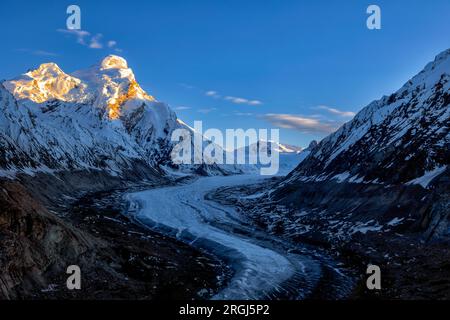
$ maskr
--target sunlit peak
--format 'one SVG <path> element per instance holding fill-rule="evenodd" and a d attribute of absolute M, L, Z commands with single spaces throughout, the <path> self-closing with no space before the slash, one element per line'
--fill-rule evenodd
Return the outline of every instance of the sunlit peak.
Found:
<path fill-rule="evenodd" d="M 101 63 L 101 68 L 102 70 L 111 69 L 127 69 L 128 67 L 127 61 L 123 58 L 115 55 L 109 55 L 103 59 Z"/>

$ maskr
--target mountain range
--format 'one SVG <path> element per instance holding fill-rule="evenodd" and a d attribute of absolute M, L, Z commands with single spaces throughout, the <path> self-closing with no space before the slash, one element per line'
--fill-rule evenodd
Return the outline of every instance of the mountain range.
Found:
<path fill-rule="evenodd" d="M 193 172 L 205 170 L 204 165 L 179 166 L 173 163 L 170 156 L 174 143 L 170 140 L 175 129 L 183 129 L 193 136 L 195 131 L 180 120 L 167 104 L 158 101 L 142 89 L 136 80 L 132 70 L 128 66 L 126 60 L 118 56 L 110 55 L 97 64 L 87 69 L 77 71 L 69 75 L 65 73 L 54 63 L 46 63 L 12 80 L 4 81 L 0 84 L 0 145 L 0 175 L 13 178 L 16 174 L 51 173 L 67 171 L 99 170 L 113 176 L 125 176 L 139 170 L 151 176 L 167 175 L 166 169 L 182 169 Z M 227 170 L 238 174 L 239 169 L 231 165 L 220 168 L 210 164 L 207 169 L 208 174 L 223 173 Z M 203 137 L 203 145 L 212 143 Z"/>
<path fill-rule="evenodd" d="M 196 132 L 180 120 L 167 104 L 160 102 L 141 88 L 125 59 L 111 54 L 93 67 L 67 74 L 54 63 L 46 63 L 16 78 L 0 82 L 0 234 L 2 241 L 0 255 L 0 298 L 40 297 L 36 290 L 54 280 L 73 259 L 80 257 L 89 279 L 96 279 L 99 270 L 118 283 L 125 277 L 112 264 L 128 265 L 129 261 L 120 255 L 132 255 L 129 242 L 125 239 L 119 246 L 117 238 L 124 229 L 107 230 L 107 239 L 99 240 L 96 235 L 105 223 L 98 214 L 80 217 L 68 214 L 67 209 L 89 192 L 111 192 L 120 188 L 159 187 L 176 183 L 191 175 L 221 175 L 254 173 L 261 165 L 181 165 L 173 163 L 170 156 L 174 146 L 171 136 L 176 129 L 185 129 L 192 137 Z M 398 261 L 391 260 L 397 253 L 390 248 L 409 248 L 448 237 L 450 224 L 450 48 L 440 54 L 421 71 L 397 91 L 369 104 L 335 132 L 318 142 L 314 141 L 305 149 L 263 140 L 243 148 L 247 158 L 258 150 L 280 153 L 280 171 L 287 176 L 270 179 L 256 193 L 238 199 L 243 212 L 271 233 L 297 241 L 335 249 L 338 255 L 351 252 L 352 259 L 361 258 L 364 264 L 375 262 L 387 268 Z M 160 254 L 159 249 L 170 241 L 156 235 L 152 254 Z M 203 146 L 212 142 L 202 136 Z M 129 221 L 122 222 L 129 229 L 133 224 Z M 170 249 L 177 261 L 184 261 Z M 430 261 L 437 260 L 441 250 Z"/>

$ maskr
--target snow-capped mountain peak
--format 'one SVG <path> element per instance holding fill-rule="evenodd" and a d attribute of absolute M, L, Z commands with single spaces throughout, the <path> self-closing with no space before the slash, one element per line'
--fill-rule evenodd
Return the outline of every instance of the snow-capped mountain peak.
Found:
<path fill-rule="evenodd" d="M 286 144 L 282 144 L 271 140 L 265 140 L 261 139 L 254 143 L 252 144 L 247 147 L 244 148 L 247 149 L 250 154 L 257 154 L 259 149 L 259 152 L 266 152 L 275 151 L 279 153 L 298 153 L 302 151 L 302 148 L 300 147 Z"/>
<path fill-rule="evenodd" d="M 124 58 L 114 55 L 109 55 L 100 62 L 92 67 L 74 72 L 72 75 L 85 83 L 89 89 L 90 95 L 95 100 L 94 105 L 101 108 L 107 108 L 108 112 L 108 117 L 113 120 L 118 119 L 122 114 L 123 109 L 131 108 L 134 109 L 132 105 L 141 104 L 139 101 L 156 101 L 153 97 L 145 92 L 138 83 L 131 68 L 128 68 L 128 63 Z"/>
<path fill-rule="evenodd" d="M 128 65 L 127 61 L 123 58 L 115 55 L 109 55 L 103 59 L 101 63 L 102 70 L 103 69 L 128 69 Z"/>
<path fill-rule="evenodd" d="M 55 99 L 66 101 L 72 101 L 80 98 L 80 94 L 84 89 L 81 84 L 81 80 L 64 73 L 56 63 L 45 63 L 40 65 L 37 69 L 28 72 L 12 80 L 4 82 L 4 87 L 13 94 L 18 100 L 27 99 L 37 103 L 41 103 L 48 100 Z"/>
<path fill-rule="evenodd" d="M 104 171 L 112 175 L 126 175 L 135 165 L 153 173 L 160 169 L 173 168 L 195 172 L 199 168 L 208 173 L 222 173 L 226 169 L 215 166 L 208 168 L 198 165 L 188 165 L 181 167 L 172 162 L 171 153 L 173 148 L 172 133 L 177 129 L 186 129 L 186 135 L 193 135 L 194 131 L 180 120 L 167 104 L 157 101 L 142 89 L 125 59 L 117 56 L 110 55 L 91 67 L 68 74 L 63 71 L 55 63 L 47 63 L 14 79 L 0 83 L 0 176 L 13 176 L 19 172 L 31 173 L 44 171 L 49 172 L 94 169 Z M 232 166 L 227 166 L 232 170 L 238 170 Z M 204 144 L 210 144 L 206 138 Z"/>
<path fill-rule="evenodd" d="M 122 109 L 134 109 L 133 105 L 139 104 L 139 101 L 155 101 L 155 99 L 144 91 L 137 82 L 133 72 L 124 58 L 110 54 L 97 64 L 87 69 L 76 71 L 69 75 L 64 72 L 54 63 L 44 63 L 34 70 L 30 71 L 15 79 L 5 82 L 4 86 L 19 100 L 29 100 L 39 104 L 51 100 L 58 100 L 67 102 L 92 103 L 95 107 L 106 110 L 108 118 L 113 120 L 118 119 L 122 114 Z"/>
<path fill-rule="evenodd" d="M 170 134 L 177 126 L 176 115 L 166 104 L 158 102 L 141 88 L 125 59 L 117 56 L 108 56 L 98 63 L 86 69 L 67 74 L 54 63 L 44 63 L 37 68 L 11 80 L 0 83 L 0 151 L 0 177 L 2 169 L 9 172 L 26 171 L 58 170 L 96 168 L 117 174 L 129 168 L 131 164 L 140 161 L 153 168 L 166 159 L 166 155 L 170 150 Z"/>
<path fill-rule="evenodd" d="M 310 155 L 291 175 L 291 179 L 316 180 L 334 179 L 363 182 L 392 183 L 406 183 L 433 172 L 443 172 L 449 164 L 450 128 L 450 49 L 447 49 L 426 65 L 424 69 L 410 80 L 398 91 L 371 103 L 360 111 L 352 120 L 324 139 L 312 151 Z"/>

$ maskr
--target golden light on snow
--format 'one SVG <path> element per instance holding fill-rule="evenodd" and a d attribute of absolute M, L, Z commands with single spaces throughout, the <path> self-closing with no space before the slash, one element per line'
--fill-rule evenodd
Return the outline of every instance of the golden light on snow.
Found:
<path fill-rule="evenodd" d="M 102 60 L 101 67 L 103 70 L 108 69 L 128 69 L 127 61 L 121 57 L 113 55 L 108 56 Z"/>
<path fill-rule="evenodd" d="M 41 103 L 51 99 L 56 99 L 64 101 L 67 101 L 68 93 L 74 88 L 80 85 L 81 81 L 64 73 L 55 63 L 46 63 L 41 65 L 38 69 L 26 73 L 24 78 L 16 80 L 12 80 L 6 83 L 7 89 L 9 89 L 12 94 L 19 99 L 29 99 L 37 103 Z"/>
<path fill-rule="evenodd" d="M 101 63 L 87 69 L 75 72 L 72 76 L 65 73 L 54 63 L 47 63 L 43 64 L 37 69 L 29 72 L 16 79 L 4 82 L 5 87 L 18 99 L 27 99 L 37 103 L 42 103 L 51 99 L 55 99 L 67 102 L 73 102 L 92 103 L 92 106 L 100 108 L 107 112 L 108 118 L 112 120 L 117 119 L 121 116 L 121 108 L 128 100 L 135 99 L 152 101 L 156 100 L 144 91 L 136 81 L 132 70 L 128 68 L 126 60 L 120 57 L 113 55 L 109 55 L 101 61 Z"/>
<path fill-rule="evenodd" d="M 117 98 L 112 98 L 108 104 L 109 114 L 109 118 L 112 120 L 119 118 L 121 113 L 120 108 L 125 102 L 131 99 L 143 99 L 151 101 L 156 100 L 152 96 L 148 95 L 139 85 L 135 80 L 131 80 L 128 89 L 126 93 L 121 95 Z"/>

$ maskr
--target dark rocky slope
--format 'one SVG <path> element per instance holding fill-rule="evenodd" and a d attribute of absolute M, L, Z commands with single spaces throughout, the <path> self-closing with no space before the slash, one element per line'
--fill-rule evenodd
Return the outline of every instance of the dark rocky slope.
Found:
<path fill-rule="evenodd" d="M 65 269 L 75 259 L 87 264 L 92 263 L 94 258 L 93 251 L 101 244 L 93 238 L 82 232 L 71 227 L 47 211 L 39 202 L 32 198 L 25 188 L 17 182 L 2 181 L 0 199 L 0 234 L 1 238 L 0 263 L 0 297 L 10 299 L 27 296 L 37 288 L 46 289 L 48 285 L 47 274 L 63 273 Z"/>
<path fill-rule="evenodd" d="M 124 188 L 123 182 L 100 172 L 86 176 L 82 173 L 66 175 L 64 180 L 52 176 L 40 175 L 34 178 L 23 176 L 20 181 L 0 180 L 0 299 L 160 299 L 175 298 L 180 299 L 207 298 L 222 284 L 216 277 L 227 272 L 221 262 L 182 243 L 159 235 L 135 224 L 121 214 L 120 191 L 106 191 L 93 194 L 89 192 L 111 188 Z M 69 291 L 66 287 L 66 267 L 74 264 L 80 266 L 82 273 L 82 291 Z M 148 179 L 145 187 L 151 187 Z M 128 181 L 128 187 L 134 185 Z"/>
<path fill-rule="evenodd" d="M 409 81 L 397 92 L 372 103 L 357 114 L 355 118 L 321 141 L 299 165 L 282 181 L 273 183 L 266 194 L 256 199 L 239 201 L 244 211 L 273 233 L 298 241 L 315 243 L 330 249 L 331 254 L 346 256 L 350 265 L 359 266 L 362 276 L 368 263 L 378 263 L 385 272 L 387 287 L 380 296 L 386 298 L 448 298 L 450 294 L 449 265 L 450 256 L 448 249 L 450 231 L 450 49 L 442 53 L 421 72 Z M 416 278 L 421 284 L 406 283 Z M 415 255 L 423 260 L 412 259 Z M 415 263 L 406 268 L 404 264 Z"/>
<path fill-rule="evenodd" d="M 338 235 L 346 240 L 356 233 L 395 231 L 420 234 L 426 240 L 448 235 L 450 174 L 450 49 L 442 53 L 421 72 L 409 81 L 397 92 L 372 103 L 357 114 L 355 118 L 319 143 L 299 166 L 271 191 L 270 199 L 287 208 L 295 208 L 296 221 L 302 225 L 310 225 L 308 232 L 316 232 L 326 237 Z"/>

